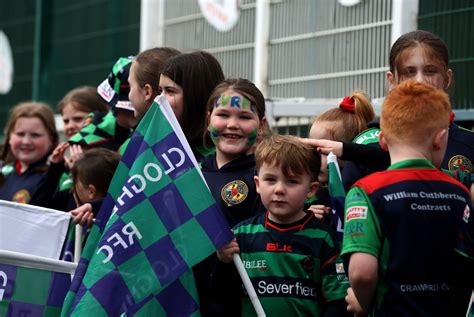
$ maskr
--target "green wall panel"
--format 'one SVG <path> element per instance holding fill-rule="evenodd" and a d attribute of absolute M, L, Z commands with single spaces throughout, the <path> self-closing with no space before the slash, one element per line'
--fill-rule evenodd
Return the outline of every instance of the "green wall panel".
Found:
<path fill-rule="evenodd" d="M 17 0 L 15 1 L 3 1 L 0 5 L 0 28 L 8 37 L 12 50 L 14 62 L 14 78 L 12 90 L 7 95 L 0 95 L 0 127 L 3 128 L 10 108 L 20 101 L 31 99 L 36 95 L 36 99 L 47 102 L 55 109 L 57 103 L 69 90 L 82 85 L 98 85 L 107 75 L 116 59 L 121 56 L 136 55 L 139 49 L 140 0 L 86 0 L 82 1 L 72 0 Z M 35 27 L 41 28 L 40 41 L 35 42 Z M 39 62 L 37 66 L 37 76 L 35 77 L 34 63 L 35 53 Z M 38 7 L 42 11 L 41 19 L 37 20 Z M 35 95 L 32 87 L 36 84 L 37 89 Z M 38 78 L 37 83 L 33 82 L 33 78 Z"/>

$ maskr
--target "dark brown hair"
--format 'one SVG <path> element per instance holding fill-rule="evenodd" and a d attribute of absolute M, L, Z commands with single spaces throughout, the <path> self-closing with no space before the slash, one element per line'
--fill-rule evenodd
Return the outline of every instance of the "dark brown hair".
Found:
<path fill-rule="evenodd" d="M 430 32 L 421 30 L 410 32 L 403 35 L 398 38 L 393 45 L 390 52 L 389 61 L 390 70 L 397 78 L 401 71 L 400 67 L 403 54 L 407 49 L 420 46 L 427 48 L 426 53 L 431 57 L 440 63 L 446 73 L 449 67 L 449 52 L 447 46 L 440 37 Z"/>
<path fill-rule="evenodd" d="M 143 88 L 147 83 L 151 86 L 154 94 L 152 99 L 161 93 L 159 86 L 160 75 L 162 68 L 166 62 L 170 58 L 181 54 L 181 52 L 176 49 L 168 47 L 156 47 L 144 51 L 139 54 L 136 58 L 134 62 L 136 63 L 135 72 L 135 78 L 139 86 Z"/>
<path fill-rule="evenodd" d="M 104 148 L 93 148 L 85 151 L 83 157 L 75 162 L 71 170 L 71 173 L 74 185 L 77 184 L 78 179 L 84 186 L 94 185 L 96 189 L 97 194 L 103 197 L 105 196 L 115 171 L 120 161 L 120 156 L 117 152 Z"/>
<path fill-rule="evenodd" d="M 106 113 L 109 109 L 107 103 L 100 96 L 97 92 L 97 90 L 95 87 L 87 86 L 84 86 L 73 89 L 66 94 L 58 104 L 58 109 L 61 114 L 63 114 L 63 110 L 66 105 L 70 104 L 77 110 L 88 113 L 93 112 L 97 112 Z"/>
<path fill-rule="evenodd" d="M 202 145 L 202 137 L 207 129 L 206 120 L 206 115 L 207 103 L 213 89 L 225 78 L 220 64 L 216 58 L 209 53 L 202 51 L 197 51 L 175 56 L 167 61 L 161 73 L 168 77 L 183 89 L 183 112 L 180 124 L 183 131 L 189 143 L 194 146 Z"/>

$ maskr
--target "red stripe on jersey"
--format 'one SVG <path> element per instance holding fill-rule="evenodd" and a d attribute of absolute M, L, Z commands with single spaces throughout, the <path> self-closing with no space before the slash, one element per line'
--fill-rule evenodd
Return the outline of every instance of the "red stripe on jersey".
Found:
<path fill-rule="evenodd" d="M 270 227 L 278 231 L 283 232 L 297 229 L 300 231 L 302 231 L 307 223 L 311 220 L 311 217 L 310 216 L 306 216 L 308 217 L 303 223 L 290 227 L 283 228 L 271 223 L 268 219 L 268 215 L 269 213 L 267 210 L 265 218 L 265 222 L 264 226 L 265 228 Z"/>
<path fill-rule="evenodd" d="M 429 168 L 417 169 L 410 168 L 406 169 L 390 170 L 374 173 L 356 182 L 353 187 L 362 187 L 366 193 L 370 194 L 377 189 L 397 183 L 407 181 L 443 181 L 461 187 L 466 193 L 470 195 L 469 190 L 461 183 L 449 175 L 434 168 Z"/>

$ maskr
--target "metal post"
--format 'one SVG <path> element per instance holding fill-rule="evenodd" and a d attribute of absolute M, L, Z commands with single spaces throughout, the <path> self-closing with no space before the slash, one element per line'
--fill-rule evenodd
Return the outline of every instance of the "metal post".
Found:
<path fill-rule="evenodd" d="M 164 0 L 141 0 L 140 23 L 140 52 L 150 48 L 163 46 L 164 40 Z"/>
<path fill-rule="evenodd" d="M 391 45 L 402 35 L 408 32 L 412 31 L 417 30 L 417 20 L 418 16 L 419 0 L 392 0 L 392 16 L 391 39 Z"/>
<path fill-rule="evenodd" d="M 261 91 L 264 96 L 267 96 L 268 78 L 268 64 L 269 44 L 270 22 L 270 0 L 257 0 L 256 3 L 255 41 L 254 58 L 254 83 Z"/>
<path fill-rule="evenodd" d="M 33 58 L 33 63 L 32 86 L 32 100 L 36 101 L 39 100 L 39 86 L 40 82 L 41 62 L 42 40 L 42 27 L 43 9 L 43 5 L 42 0 L 36 0 L 35 17 L 34 43 Z"/>

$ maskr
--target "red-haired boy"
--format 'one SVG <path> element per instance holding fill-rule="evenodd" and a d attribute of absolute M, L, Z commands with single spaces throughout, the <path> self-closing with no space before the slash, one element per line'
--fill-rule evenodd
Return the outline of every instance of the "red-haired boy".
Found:
<path fill-rule="evenodd" d="M 341 255 L 349 257 L 349 279 L 352 287 L 347 295 L 348 309 L 358 315 L 366 314 L 380 316 L 448 316 L 450 296 L 450 275 L 453 271 L 455 262 L 453 250 L 457 242 L 458 232 L 463 213 L 471 208 L 470 195 L 466 188 L 448 175 L 439 170 L 446 148 L 451 107 L 448 96 L 442 91 L 425 84 L 412 81 L 406 81 L 393 88 L 385 99 L 382 110 L 379 144 L 390 153 L 391 165 L 386 171 L 373 174 L 358 181 L 348 193 L 345 206 L 345 230 Z"/>

